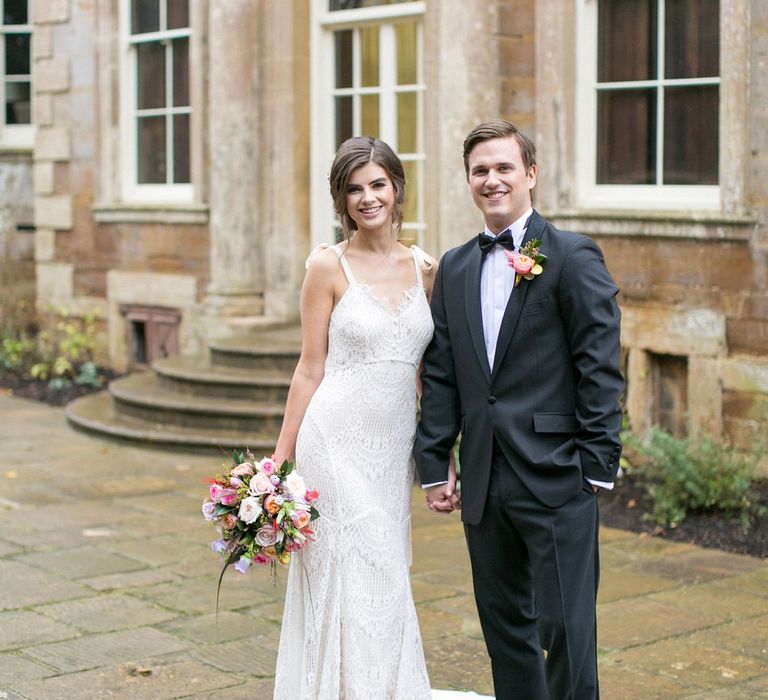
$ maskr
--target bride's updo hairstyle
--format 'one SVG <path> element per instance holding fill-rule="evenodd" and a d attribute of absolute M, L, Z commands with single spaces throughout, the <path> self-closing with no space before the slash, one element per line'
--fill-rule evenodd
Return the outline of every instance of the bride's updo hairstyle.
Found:
<path fill-rule="evenodd" d="M 354 137 L 343 141 L 337 153 L 329 174 L 330 190 L 335 210 L 340 221 L 344 238 L 348 240 L 358 227 L 347 211 L 346 202 L 348 182 L 353 172 L 371 162 L 383 168 L 392 182 L 395 195 L 395 201 L 392 211 L 393 224 L 397 233 L 399 233 L 403 217 L 402 207 L 405 190 L 405 176 L 402 164 L 398 157 L 386 143 L 373 137 Z"/>

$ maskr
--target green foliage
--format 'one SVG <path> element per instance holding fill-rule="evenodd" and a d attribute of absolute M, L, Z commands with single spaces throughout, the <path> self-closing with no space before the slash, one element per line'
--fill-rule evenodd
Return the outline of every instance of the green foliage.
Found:
<path fill-rule="evenodd" d="M 642 441 L 630 435 L 626 437 L 627 446 L 639 457 L 631 468 L 632 474 L 639 477 L 653 503 L 652 511 L 645 517 L 660 525 L 674 527 L 682 522 L 688 513 L 695 510 L 715 509 L 738 513 L 744 526 L 748 526 L 755 507 L 751 491 L 760 455 L 758 447 L 747 453 L 737 451 L 727 444 L 717 442 L 705 436 L 698 436 L 679 439 L 658 428 L 652 428 Z"/>
<path fill-rule="evenodd" d="M 5 308 L 0 329 L 0 371 L 21 377 L 48 381 L 52 389 L 60 389 L 73 383 L 101 386 L 97 367 L 92 358 L 96 340 L 95 315 L 91 313 L 82 319 L 71 317 L 66 309 L 59 309 L 54 312 L 55 320 L 50 330 L 39 330 L 32 306 L 21 304 L 16 308 Z"/>

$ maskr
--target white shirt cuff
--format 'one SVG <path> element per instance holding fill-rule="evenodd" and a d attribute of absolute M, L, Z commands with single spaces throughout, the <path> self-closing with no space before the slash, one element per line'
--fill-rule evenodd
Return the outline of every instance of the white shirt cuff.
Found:
<path fill-rule="evenodd" d="M 421 487 L 423 489 L 427 489 L 435 486 L 442 485 L 448 483 L 447 479 L 446 481 L 441 481 L 428 484 L 422 484 Z"/>
<path fill-rule="evenodd" d="M 615 487 L 613 482 L 605 482 L 593 480 L 585 477 L 588 482 L 593 485 L 607 490 L 611 490 Z"/>

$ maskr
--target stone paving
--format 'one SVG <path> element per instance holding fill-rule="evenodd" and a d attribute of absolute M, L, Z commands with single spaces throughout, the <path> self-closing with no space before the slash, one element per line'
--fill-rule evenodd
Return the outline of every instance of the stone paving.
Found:
<path fill-rule="evenodd" d="M 266 571 L 225 575 L 217 624 L 214 597 L 219 560 L 207 549 L 215 531 L 200 516 L 204 477 L 215 473 L 223 458 L 175 453 L 113 443 L 73 431 L 66 423 L 62 410 L 7 396 L 0 398 L 0 699 L 61 700 L 206 698 L 249 699 L 270 696 L 286 572 L 274 587 Z M 599 636 L 602 697 L 608 700 L 768 698 L 768 562 L 604 528 L 602 534 L 602 581 L 599 609 Z M 488 663 L 472 597 L 468 563 L 458 519 L 429 513 L 417 492 L 414 503 L 413 584 L 433 687 L 492 693 Z"/>

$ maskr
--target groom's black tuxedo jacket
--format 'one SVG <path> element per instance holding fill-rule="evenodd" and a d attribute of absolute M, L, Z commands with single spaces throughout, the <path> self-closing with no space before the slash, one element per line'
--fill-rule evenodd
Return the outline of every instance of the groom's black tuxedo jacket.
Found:
<path fill-rule="evenodd" d="M 614 481 L 621 451 L 619 436 L 622 420 L 619 400 L 624 384 L 620 369 L 620 312 L 614 296 L 618 291 L 607 270 L 599 246 L 585 236 L 558 230 L 534 211 L 523 241 L 541 238 L 540 251 L 547 256 L 542 273 L 531 280 L 522 279 L 512 293 L 504 314 L 495 353 L 494 367 L 489 367 L 484 342 L 480 296 L 481 252 L 475 238 L 447 252 L 440 261 L 431 303 L 436 332 L 424 355 L 423 391 L 415 454 L 420 480 L 427 484 L 446 480 L 448 454 L 458 434 L 462 434 L 460 453 L 463 521 L 476 525 L 482 516 L 489 482 L 494 440 L 533 495 L 547 507 L 560 507 L 586 486 L 584 478 L 607 482 Z"/>

